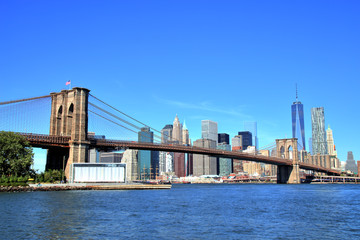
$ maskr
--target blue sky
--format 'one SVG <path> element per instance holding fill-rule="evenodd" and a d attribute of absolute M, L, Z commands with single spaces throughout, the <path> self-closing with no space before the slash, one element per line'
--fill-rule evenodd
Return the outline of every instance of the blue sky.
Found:
<path fill-rule="evenodd" d="M 355 159 L 360 159 L 359 138 L 360 130 L 358 122 L 360 118 L 359 104 L 360 48 L 360 3 L 355 1 L 180 1 L 0 1 L 0 76 L 1 82 L 0 101 L 45 95 L 65 88 L 65 82 L 71 78 L 72 86 L 89 88 L 92 94 L 134 117 L 158 129 L 173 121 L 177 113 L 181 122 L 185 119 L 192 141 L 201 137 L 201 120 L 208 119 L 218 122 L 219 132 L 225 132 L 233 136 L 243 128 L 243 121 L 257 121 L 260 147 L 269 144 L 277 138 L 291 137 L 291 105 L 295 98 L 295 84 L 298 83 L 299 99 L 304 105 L 306 136 L 306 142 L 311 135 L 311 117 L 310 112 L 312 107 L 324 107 L 326 126 L 330 124 L 340 159 L 345 162 L 348 151 L 353 151 Z M 37 159 L 38 164 L 44 161 L 44 154 Z"/>

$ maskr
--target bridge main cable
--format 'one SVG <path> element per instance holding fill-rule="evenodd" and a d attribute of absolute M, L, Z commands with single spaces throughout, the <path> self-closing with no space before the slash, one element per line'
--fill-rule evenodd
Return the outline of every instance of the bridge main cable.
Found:
<path fill-rule="evenodd" d="M 153 128 L 138 120 L 134 118 L 119 110 L 110 105 L 94 96 L 95 95 L 89 94 L 91 96 L 102 103 L 106 105 L 114 110 L 118 112 L 135 121 L 145 126 L 146 127 L 148 127 L 153 130 L 161 134 L 161 131 L 159 131 Z"/>
<path fill-rule="evenodd" d="M 51 95 L 46 95 L 44 96 L 36 97 L 23 99 L 10 101 L 2 102 L 0 102 L 0 105 L 5 105 L 9 104 L 22 102 L 34 100 L 45 98 L 51 97 Z"/>

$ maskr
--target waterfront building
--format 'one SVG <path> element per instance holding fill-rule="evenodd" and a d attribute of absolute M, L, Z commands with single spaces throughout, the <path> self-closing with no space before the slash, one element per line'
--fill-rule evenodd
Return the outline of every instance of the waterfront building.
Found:
<path fill-rule="evenodd" d="M 101 151 L 100 153 L 97 149 L 93 148 L 94 149 L 90 149 L 89 152 L 89 162 L 92 163 L 99 163 L 100 161 L 100 155 Z"/>
<path fill-rule="evenodd" d="M 228 158 L 219 158 L 218 161 L 218 168 L 219 172 L 218 175 L 221 176 L 227 176 L 231 174 L 232 172 L 232 159 Z M 219 142 L 217 146 L 217 149 L 219 149 L 227 151 L 231 151 L 231 145 L 230 145 L 225 142 Z"/>
<path fill-rule="evenodd" d="M 326 131 L 326 136 L 328 153 L 329 155 L 337 157 L 337 153 L 335 147 L 333 136 L 333 132 L 330 128 L 330 125 L 329 125 L 327 130 Z"/>
<path fill-rule="evenodd" d="M 161 143 L 164 144 L 172 143 L 172 137 L 173 125 L 169 124 L 168 124 L 164 126 L 164 127 L 161 131 Z M 167 172 L 166 159 L 168 153 L 166 152 L 161 152 L 160 150 L 159 155 L 159 174 Z M 170 171 L 173 172 L 173 170 Z M 171 165 L 172 167 L 172 164 Z"/>
<path fill-rule="evenodd" d="M 358 173 L 358 177 L 360 177 L 360 161 L 357 161 L 357 167 Z"/>
<path fill-rule="evenodd" d="M 121 160 L 123 156 L 123 153 L 109 152 L 101 152 L 99 162 L 102 163 L 121 163 Z"/>
<path fill-rule="evenodd" d="M 325 155 L 328 153 L 327 148 L 326 136 L 325 127 L 324 108 L 322 107 L 318 107 L 316 108 L 312 108 L 311 110 L 312 130 L 312 147 L 313 155 L 319 154 L 321 155 Z"/>
<path fill-rule="evenodd" d="M 249 131 L 251 133 L 252 137 L 252 145 L 256 147 L 257 150 L 259 146 L 258 147 L 259 142 L 258 144 L 257 129 L 257 122 L 244 122 L 244 129 L 245 131 Z"/>
<path fill-rule="evenodd" d="M 264 175 L 267 176 L 276 176 L 277 174 L 277 166 L 272 164 L 265 164 L 264 167 Z M 270 150 L 260 150 L 259 153 L 261 155 L 266 156 L 270 156 Z"/>
<path fill-rule="evenodd" d="M 242 136 L 234 136 L 236 137 L 232 138 L 232 151 L 242 151 Z M 232 172 L 233 173 L 237 174 L 243 171 L 243 168 L 242 161 L 238 159 L 233 159 L 232 162 L 233 167 Z"/>
<path fill-rule="evenodd" d="M 345 167 L 345 171 L 350 171 L 354 173 L 357 173 L 357 168 L 353 155 L 352 151 L 348 151 L 346 163 Z"/>
<path fill-rule="evenodd" d="M 203 120 L 201 121 L 202 131 L 202 139 L 208 139 L 212 140 L 216 142 L 217 145 L 218 141 L 218 127 L 217 122 L 216 122 L 209 120 Z"/>
<path fill-rule="evenodd" d="M 260 163 L 256 162 L 248 161 L 243 161 L 243 171 L 248 173 L 248 175 L 253 176 L 261 176 L 263 172 L 262 168 Z"/>
<path fill-rule="evenodd" d="M 298 99 L 297 88 L 296 91 L 296 101 L 292 104 L 291 108 L 292 120 L 292 137 L 298 139 L 298 151 L 302 150 L 306 150 L 305 141 L 305 133 L 304 120 L 304 116 L 303 105 Z"/>
<path fill-rule="evenodd" d="M 216 157 L 212 157 L 205 155 L 193 154 L 193 175 L 195 176 L 208 175 L 216 175 L 217 173 L 217 164 Z M 193 142 L 193 146 L 200 147 L 214 149 L 216 149 L 216 141 L 209 139 L 199 139 Z"/>
<path fill-rule="evenodd" d="M 242 132 L 238 132 L 238 136 L 235 137 L 241 136 L 242 140 L 242 149 L 245 150 L 250 146 L 253 146 L 252 137 L 252 133 L 249 131 L 240 131 Z"/>
<path fill-rule="evenodd" d="M 309 162 L 311 164 L 327 168 L 331 168 L 331 159 L 330 155 L 326 154 L 326 155 L 315 154 L 317 155 L 312 155 L 308 156 Z"/>
<path fill-rule="evenodd" d="M 185 119 L 184 122 L 182 130 L 182 144 L 185 145 L 190 145 L 191 143 L 190 144 L 189 132 L 186 126 Z"/>
<path fill-rule="evenodd" d="M 170 173 L 174 172 L 173 163 L 173 154 L 169 153 L 166 153 L 166 162 L 165 166 L 166 164 L 165 171 L 166 173 Z"/>
<path fill-rule="evenodd" d="M 121 163 L 125 163 L 126 165 L 126 178 L 129 182 L 130 181 L 138 180 L 138 150 L 137 150 L 128 149 L 124 151 L 121 161 Z"/>
<path fill-rule="evenodd" d="M 230 144 L 229 139 L 229 134 L 223 133 L 218 133 L 218 142 L 219 144 L 222 143 Z"/>
<path fill-rule="evenodd" d="M 186 176 L 185 171 L 185 153 L 180 153 L 176 152 L 172 155 L 174 155 L 174 171 L 176 176 L 179 177 L 184 177 Z"/>
<path fill-rule="evenodd" d="M 140 150 L 139 149 L 138 156 L 138 171 L 140 179 L 144 179 L 152 177 L 154 177 L 154 169 L 158 168 L 159 166 L 159 155 L 158 151 Z M 146 142 L 153 143 L 153 132 L 149 130 L 151 129 L 148 127 L 143 127 L 139 133 L 138 131 L 138 142 Z"/>

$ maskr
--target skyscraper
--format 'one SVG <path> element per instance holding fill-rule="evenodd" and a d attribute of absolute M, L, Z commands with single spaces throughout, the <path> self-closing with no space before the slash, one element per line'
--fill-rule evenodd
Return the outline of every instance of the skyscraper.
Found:
<path fill-rule="evenodd" d="M 313 155 L 312 142 L 312 138 L 309 138 L 309 142 L 308 143 L 309 147 L 309 151 L 311 155 Z"/>
<path fill-rule="evenodd" d="M 218 161 L 218 175 L 222 176 L 226 176 L 230 175 L 231 172 L 232 174 L 232 159 L 230 158 L 219 158 Z M 231 145 L 225 142 L 220 142 L 217 147 L 217 149 L 219 149 L 227 151 L 231 151 Z"/>
<path fill-rule="evenodd" d="M 165 143 L 165 144 L 169 142 L 170 140 L 171 142 L 173 127 L 173 125 L 169 124 L 168 125 L 164 125 L 166 126 L 161 130 L 161 143 Z"/>
<path fill-rule="evenodd" d="M 151 163 L 152 154 L 151 151 L 147 150 L 139 150 L 138 155 L 138 171 L 139 175 L 138 175 L 140 179 L 145 179 L 150 177 Z M 143 127 L 145 128 L 141 128 L 141 130 L 138 134 L 138 142 L 145 142 L 152 143 L 153 141 L 153 132 L 151 132 L 149 127 Z"/>
<path fill-rule="evenodd" d="M 244 122 L 244 130 L 247 131 L 251 132 L 252 136 L 252 145 L 256 147 L 256 149 L 258 149 L 258 145 L 257 130 L 257 122 Z"/>
<path fill-rule="evenodd" d="M 353 155 L 352 151 L 349 151 L 347 157 L 345 168 L 346 171 L 350 171 L 354 173 L 357 173 L 357 168 Z"/>
<path fill-rule="evenodd" d="M 179 120 L 178 116 L 176 114 L 176 116 L 173 123 L 172 138 L 173 141 L 179 144 L 182 144 L 182 127 Z"/>
<path fill-rule="evenodd" d="M 325 155 L 328 153 L 327 148 L 326 136 L 325 127 L 324 108 L 322 107 L 318 107 L 316 108 L 312 108 L 311 110 L 312 130 L 312 145 L 313 155 L 319 154 L 321 155 Z"/>
<path fill-rule="evenodd" d="M 297 88 L 296 90 L 296 101 L 292 104 L 291 108 L 292 118 L 292 137 L 298 139 L 298 150 L 306 150 L 305 141 L 305 135 L 304 120 L 304 116 L 303 105 L 298 99 Z"/>
<path fill-rule="evenodd" d="M 186 126 L 185 119 L 184 122 L 182 130 L 182 144 L 185 145 L 190 145 L 189 131 L 188 130 Z"/>
<path fill-rule="evenodd" d="M 215 141 L 217 145 L 218 139 L 218 127 L 217 122 L 216 122 L 209 120 L 203 120 L 201 121 L 202 129 L 202 139 L 209 139 Z"/>
<path fill-rule="evenodd" d="M 159 172 L 160 174 L 168 172 L 173 172 L 172 168 L 173 166 L 172 161 L 173 157 L 173 153 L 161 152 L 159 152 Z M 172 142 L 172 135 L 173 125 L 169 124 L 168 123 L 161 131 L 161 143 L 166 144 Z M 167 155 L 171 155 L 170 157 Z M 172 169 L 169 171 L 167 170 Z"/>
<path fill-rule="evenodd" d="M 246 150 L 248 146 L 253 146 L 252 137 L 252 133 L 248 131 L 241 131 L 243 132 L 238 132 L 238 136 L 241 136 L 242 140 L 242 150 Z"/>
<path fill-rule="evenodd" d="M 217 164 L 216 157 L 212 157 L 205 155 L 193 154 L 193 175 L 195 176 L 208 175 L 216 175 L 217 173 Z M 199 139 L 193 142 L 194 146 L 206 148 L 216 149 L 216 141 L 209 139 Z"/>
<path fill-rule="evenodd" d="M 330 130 L 330 125 L 329 125 L 327 130 L 326 131 L 327 146 L 328 152 L 329 155 L 337 157 L 337 153 L 336 153 L 334 141 L 333 137 L 333 133 L 331 129 Z"/>
<path fill-rule="evenodd" d="M 229 134 L 223 133 L 219 133 L 218 136 L 218 144 L 223 143 L 230 144 L 229 139 Z"/>

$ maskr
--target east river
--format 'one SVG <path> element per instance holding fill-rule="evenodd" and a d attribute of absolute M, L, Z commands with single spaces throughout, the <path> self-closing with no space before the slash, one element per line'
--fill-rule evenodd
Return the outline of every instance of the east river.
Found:
<path fill-rule="evenodd" d="M 171 190 L 114 191 L 110 190 L 98 191 L 91 190 L 81 191 L 45 192 L 0 193 L 0 239 L 164 239 L 360 239 L 360 185 L 305 185 L 279 185 L 245 184 L 233 185 L 219 184 L 209 185 L 186 184 L 173 186 Z"/>

